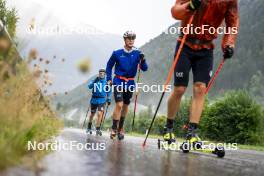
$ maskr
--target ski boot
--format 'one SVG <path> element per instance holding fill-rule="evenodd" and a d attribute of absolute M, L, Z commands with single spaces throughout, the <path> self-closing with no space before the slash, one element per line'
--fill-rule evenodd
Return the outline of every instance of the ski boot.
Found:
<path fill-rule="evenodd" d="M 118 132 L 118 138 L 119 140 L 123 140 L 124 138 L 124 129 L 123 128 L 119 130 L 121 131 Z"/>
<path fill-rule="evenodd" d="M 164 127 L 163 137 L 164 141 L 166 141 L 169 145 L 176 142 L 175 136 L 173 132 L 173 128 L 169 129 L 171 128 Z"/>
<path fill-rule="evenodd" d="M 102 136 L 102 132 L 99 128 L 99 131 L 97 128 L 96 132 L 96 136 Z"/>
<path fill-rule="evenodd" d="M 115 138 L 117 134 L 117 130 L 113 129 L 112 129 L 110 133 L 110 139 L 114 139 Z"/>
<path fill-rule="evenodd" d="M 197 129 L 196 128 L 188 127 L 187 131 L 186 140 L 181 146 L 181 148 L 184 153 L 188 153 L 191 149 L 197 150 L 202 149 L 203 145 L 203 143 L 201 139 L 200 138 L 197 133 Z"/>
<path fill-rule="evenodd" d="M 186 136 L 186 141 L 188 141 L 191 145 L 192 143 L 192 147 L 195 149 L 201 149 L 202 147 L 202 141 L 199 137 L 196 131 L 197 130 L 191 130 L 193 131 L 188 131 L 187 135 Z"/>
<path fill-rule="evenodd" d="M 87 128 L 86 133 L 90 135 L 92 135 L 92 129 Z"/>

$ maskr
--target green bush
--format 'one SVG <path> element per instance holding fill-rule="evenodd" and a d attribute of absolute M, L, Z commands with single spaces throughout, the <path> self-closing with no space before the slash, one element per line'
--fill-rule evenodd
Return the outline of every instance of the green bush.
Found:
<path fill-rule="evenodd" d="M 176 133 L 176 136 L 180 137 L 184 137 L 185 135 L 185 131 L 183 130 L 183 126 L 188 122 L 190 109 L 191 99 L 192 98 L 188 98 L 183 100 L 182 101 L 180 107 L 180 109 L 176 116 L 174 125 L 174 129 Z"/>
<path fill-rule="evenodd" d="M 146 130 L 149 126 L 151 121 L 150 117 L 147 111 L 141 111 L 136 115 L 134 123 L 134 130 L 133 132 L 142 133 L 140 134 L 145 134 Z M 127 117 L 126 121 L 125 122 L 125 130 L 129 132 L 132 132 L 132 127 L 133 116 L 133 112 L 130 112 Z"/>
<path fill-rule="evenodd" d="M 232 91 L 225 94 L 224 97 L 219 99 L 205 110 L 203 118 L 201 124 L 201 128 L 203 136 L 213 140 L 229 142 L 234 142 L 242 144 L 263 144 L 263 127 L 264 115 L 262 107 L 256 103 L 248 93 L 244 91 L 240 90 L 241 91 Z"/>
<path fill-rule="evenodd" d="M 222 98 L 216 99 L 211 105 L 206 99 L 204 110 L 202 115 L 199 134 L 204 138 L 207 138 L 212 140 L 228 142 L 236 142 L 242 144 L 258 144 L 263 145 L 264 137 L 264 112 L 261 106 L 257 104 L 251 96 L 246 91 L 234 91 L 226 93 Z M 181 106 L 176 118 L 174 125 L 174 129 L 177 137 L 185 137 L 185 130 L 183 130 L 183 126 L 189 121 L 189 113 L 191 102 L 191 98 L 187 98 L 182 101 Z M 134 132 L 145 134 L 151 122 L 153 115 L 151 111 L 148 109 L 138 113 L 135 119 Z M 155 134 L 159 135 L 162 134 L 164 126 L 166 123 L 166 116 L 162 115 L 158 115 L 151 129 L 151 134 Z M 125 132 L 132 132 L 131 126 L 133 117 L 133 112 L 130 111 L 126 117 L 125 126 Z M 104 125 L 104 129 L 110 129 L 112 124 L 112 119 L 107 119 Z"/>
<path fill-rule="evenodd" d="M 59 131 L 62 127 L 62 123 L 49 108 L 45 100 L 41 99 L 41 95 L 38 90 L 34 81 L 29 73 L 21 73 L 27 70 L 27 66 L 23 64 L 19 64 L 19 68 L 16 76 L 11 77 L 2 84 L 0 84 L 0 89 L 4 92 L 8 92 L 8 94 L 3 94 L 0 99 L 0 159 L 0 170 L 4 169 L 9 166 L 17 164 L 21 162 L 23 157 L 27 154 L 33 154 L 27 150 L 27 145 L 28 141 L 33 141 L 40 142 L 44 141 L 48 139 L 52 136 L 57 135 Z M 34 157 L 44 152 L 34 152 Z"/>
<path fill-rule="evenodd" d="M 156 134 L 162 135 L 161 134 L 163 133 L 164 127 L 166 123 L 167 117 L 165 116 L 158 116 L 155 121 L 153 125 L 153 127 L 151 131 L 151 133 Z"/>

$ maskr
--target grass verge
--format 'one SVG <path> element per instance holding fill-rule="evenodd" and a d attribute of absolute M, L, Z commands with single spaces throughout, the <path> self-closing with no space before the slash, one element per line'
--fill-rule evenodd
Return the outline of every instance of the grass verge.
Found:
<path fill-rule="evenodd" d="M 10 166 L 21 163 L 25 155 L 32 155 L 37 156 L 41 156 L 42 154 L 35 152 L 31 152 L 27 150 L 27 145 L 28 141 L 32 141 L 41 142 L 59 133 L 59 130 L 63 125 L 61 121 L 57 119 L 55 114 L 50 110 L 46 100 L 42 95 L 35 83 L 35 77 L 28 72 L 27 67 L 24 63 L 19 63 L 16 69 L 19 72 L 15 75 L 6 80 L 0 82 L 0 156 L 0 171 Z"/>

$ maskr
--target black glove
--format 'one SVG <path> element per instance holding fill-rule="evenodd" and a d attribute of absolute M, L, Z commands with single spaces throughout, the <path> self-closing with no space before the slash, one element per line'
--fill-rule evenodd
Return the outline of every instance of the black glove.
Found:
<path fill-rule="evenodd" d="M 99 77 L 96 77 L 98 78 L 94 79 L 93 83 L 97 83 L 99 81 Z"/>
<path fill-rule="evenodd" d="M 224 56 L 223 54 L 224 59 L 229 59 L 233 56 L 234 52 L 234 48 L 229 46 L 227 46 L 225 47 L 223 53 L 224 51 Z"/>
<path fill-rule="evenodd" d="M 200 7 L 201 3 L 202 0 L 190 0 L 190 2 L 189 9 L 194 11 L 198 9 Z"/>
<path fill-rule="evenodd" d="M 143 52 L 140 52 L 139 56 L 142 63 L 143 62 L 145 61 L 145 56 Z"/>

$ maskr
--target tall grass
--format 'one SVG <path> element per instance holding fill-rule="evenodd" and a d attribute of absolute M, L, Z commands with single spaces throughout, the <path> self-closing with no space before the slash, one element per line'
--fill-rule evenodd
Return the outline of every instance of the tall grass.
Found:
<path fill-rule="evenodd" d="M 27 141 L 35 141 L 39 142 L 47 139 L 57 134 L 62 125 L 61 121 L 56 118 L 54 113 L 50 109 L 40 91 L 34 81 L 34 76 L 28 72 L 26 65 L 22 61 L 16 68 L 17 71 L 16 76 L 11 76 L 8 80 L 2 79 L 4 75 L 0 75 L 0 145 L 0 169 L 4 169 L 8 166 L 20 163 L 23 156 L 29 153 L 27 150 Z"/>

